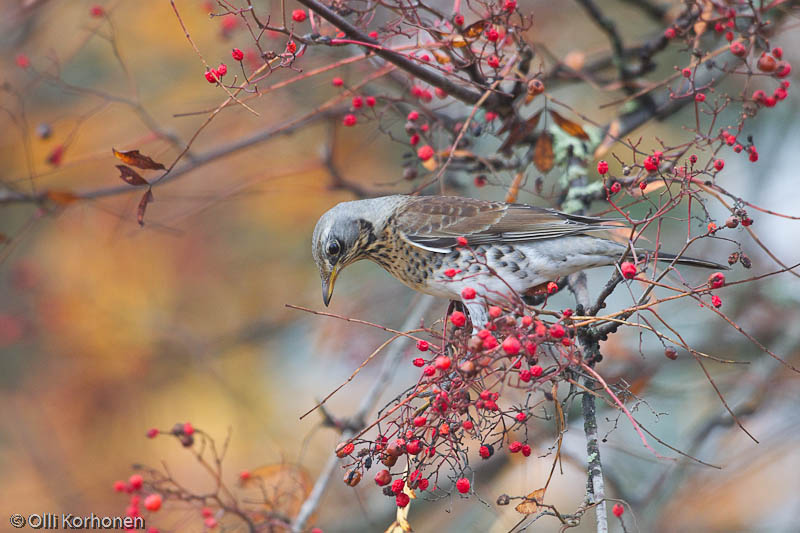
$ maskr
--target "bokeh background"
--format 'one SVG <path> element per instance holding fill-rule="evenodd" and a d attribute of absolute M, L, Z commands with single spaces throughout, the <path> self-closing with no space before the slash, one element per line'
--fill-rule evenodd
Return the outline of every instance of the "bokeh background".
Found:
<path fill-rule="evenodd" d="M 222 441 L 232 432 L 223 477 L 233 486 L 240 470 L 281 463 L 299 464 L 313 480 L 338 440 L 335 432 L 299 416 L 344 379 L 386 336 L 383 332 L 285 308 L 286 303 L 321 309 L 319 281 L 310 253 L 310 234 L 320 213 L 352 194 L 333 189 L 324 154 L 334 138 L 333 163 L 348 180 L 388 193 L 412 188 L 401 177 L 406 146 L 379 134 L 375 121 L 344 130 L 332 119 L 229 154 L 155 189 L 143 229 L 135 223 L 139 191 L 61 205 L 0 204 L 0 506 L 2 530 L 10 513 L 56 512 L 121 514 L 128 499 L 112 491 L 112 482 L 130 476 L 132 463 L 167 464 L 184 485 L 202 488 L 210 482 L 188 453 L 169 438 L 145 439 L 145 430 L 188 421 Z M 207 117 L 174 115 L 216 107 L 225 95 L 203 79 L 204 67 L 186 40 L 168 2 L 113 2 L 102 5 L 109 18 L 91 16 L 92 2 L 8 0 L 0 4 L 0 75 L 5 86 L 0 97 L 0 189 L 84 191 L 120 185 L 111 148 L 140 150 L 167 164 L 178 152 L 155 136 L 140 114 L 143 109 L 165 131 L 186 142 Z M 628 526 L 643 531 L 791 531 L 800 505 L 800 418 L 797 407 L 800 379 L 712 315 L 685 303 L 663 309 L 698 350 L 752 363 L 748 366 L 708 365 L 719 386 L 761 444 L 756 444 L 732 423 L 698 366 L 685 354 L 671 362 L 651 339 L 626 330 L 604 345 L 601 369 L 608 380 L 627 379 L 645 401 L 637 413 L 661 439 L 723 469 L 717 470 L 682 461 L 658 461 L 642 447 L 632 429 L 610 409 L 601 413 L 609 496 L 624 498 L 634 506 Z M 756 165 L 730 156 L 725 169 L 726 189 L 776 211 L 798 216 L 798 100 L 794 87 L 780 109 L 762 113 L 752 126 L 762 159 Z M 543 485 L 551 461 L 499 457 L 479 470 L 475 488 L 487 503 L 451 498 L 414 505 L 410 519 L 419 531 L 507 531 L 521 518 L 511 509 L 493 505 L 499 493 L 523 494 Z M 248 102 L 259 116 L 238 107 L 224 110 L 196 140 L 191 153 L 205 154 L 299 116 L 336 94 L 329 81 L 335 74 L 354 84 L 375 70 L 374 64 L 358 62 Z M 786 273 L 725 294 L 725 311 L 768 347 L 796 365 L 800 357 L 800 281 Z M 399 327 L 416 296 L 372 264 L 356 264 L 340 278 L 332 305 L 334 312 Z M 366 482 L 354 490 L 335 480 L 315 520 L 325 531 L 382 531 L 393 519 L 395 505 Z M 520 2 L 537 17 L 529 37 L 560 57 L 574 50 L 600 51 L 607 43 L 576 6 L 558 7 L 548 2 Z M 202 2 L 176 2 L 196 44 L 210 63 L 226 62 L 233 73 L 230 48 L 251 49 L 252 37 L 243 29 L 209 16 Z M 584 442 L 578 411 L 572 412 L 562 473 L 556 476 L 547 495 L 559 509 L 574 510 L 584 496 Z M 789 265 L 800 261 L 798 221 L 757 214 L 755 226 L 766 245 Z M 596 106 L 615 97 L 583 85 L 563 89 L 556 95 L 602 123 L 613 112 Z M 330 402 L 331 412 L 346 417 L 375 377 L 375 363 Z M 655 137 L 676 141 L 684 137 L 688 111 L 635 132 L 655 148 Z M 626 1 L 607 5 L 633 41 L 654 30 Z M 166 531 L 201 530 L 196 511 L 182 508 L 148 520 Z M 311 50 L 297 65 L 307 70 L 355 52 Z M 469 184 L 448 192 L 502 199 L 507 181 L 476 190 Z M 775 264 L 745 238 L 755 274 L 775 270 Z M 779 38 L 789 60 L 800 61 L 798 31 L 792 28 Z M 542 423 L 536 453 L 545 455 L 554 442 L 554 427 Z M 384 397 L 416 377 L 415 369 L 404 363 Z M 719 243 L 695 253 L 723 261 L 732 250 Z M 558 522 L 543 517 L 530 530 L 554 531 Z M 278 13 L 279 2 L 252 2 L 261 12 Z M 475 141 L 487 151 L 498 146 L 489 132 Z M 520 200 L 545 205 L 551 200 L 523 192 Z M 297 74 L 287 70 L 274 73 L 265 85 Z M 599 287 L 607 271 L 591 275 L 589 287 Z M 128 71 L 122 69 L 109 42 L 111 35 Z M 666 238 L 665 250 L 684 239 L 678 234 Z M 439 302 L 429 320 L 441 317 L 446 303 Z M 30 59 L 29 68 L 18 67 L 19 53 Z M 566 293 L 553 306 L 572 306 Z M 738 269 L 729 280 L 749 276 Z M 625 304 L 624 294 L 609 305 Z M 588 516 L 581 530 L 592 530 Z"/>

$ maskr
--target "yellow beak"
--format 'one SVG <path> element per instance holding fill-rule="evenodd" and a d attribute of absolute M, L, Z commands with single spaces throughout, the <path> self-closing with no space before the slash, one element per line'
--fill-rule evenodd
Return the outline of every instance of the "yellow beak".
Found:
<path fill-rule="evenodd" d="M 322 296 L 323 302 L 326 307 L 328 306 L 331 299 L 334 288 L 335 282 L 338 272 L 338 266 L 335 266 L 331 272 L 330 276 L 322 281 Z"/>

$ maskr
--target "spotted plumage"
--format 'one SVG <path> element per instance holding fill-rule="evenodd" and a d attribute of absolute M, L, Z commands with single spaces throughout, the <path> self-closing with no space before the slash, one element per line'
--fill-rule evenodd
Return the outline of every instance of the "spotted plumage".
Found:
<path fill-rule="evenodd" d="M 323 301 L 329 303 L 336 277 L 343 268 L 357 260 L 368 259 L 377 263 L 399 280 L 418 291 L 455 300 L 461 299 L 461 290 L 469 285 L 478 292 L 479 298 L 465 302 L 473 321 L 482 324 L 485 318 L 486 300 L 507 297 L 513 292 L 524 294 L 547 282 L 583 269 L 614 264 L 626 250 L 626 246 L 591 234 L 619 226 L 619 222 L 598 218 L 572 215 L 545 208 L 456 197 L 430 196 L 422 197 L 396 195 L 338 204 L 321 217 L 314 231 L 312 251 L 323 281 Z M 681 257 L 677 263 L 712 268 L 725 268 L 715 263 Z M 467 246 L 458 246 L 458 237 L 466 238 Z M 662 260 L 671 260 L 674 256 L 659 254 Z"/>

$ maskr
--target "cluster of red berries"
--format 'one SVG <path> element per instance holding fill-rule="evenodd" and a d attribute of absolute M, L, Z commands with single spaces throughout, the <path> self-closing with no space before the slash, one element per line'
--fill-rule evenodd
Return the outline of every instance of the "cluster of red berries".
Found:
<path fill-rule="evenodd" d="M 463 476 L 469 456 L 466 449 L 468 439 L 478 443 L 472 452 L 485 461 L 491 459 L 505 445 L 510 453 L 531 457 L 534 448 L 523 438 L 514 438 L 516 432 L 525 432 L 535 403 L 547 397 L 546 383 L 558 379 L 563 366 L 557 364 L 543 367 L 539 362 L 541 357 L 552 356 L 555 362 L 575 355 L 570 330 L 573 311 L 567 308 L 555 322 L 547 323 L 518 311 L 491 304 L 487 309 L 489 321 L 474 334 L 469 334 L 467 314 L 456 309 L 446 317 L 452 331 L 449 341 L 443 346 L 427 340 L 419 340 L 416 345 L 418 355 L 411 362 L 422 371 L 418 384 L 396 400 L 393 416 L 384 420 L 375 439 L 343 442 L 337 447 L 336 456 L 351 460 L 346 466 L 345 483 L 354 487 L 378 461 L 384 466 L 374 477 L 375 482 L 401 508 L 409 503 L 404 488 L 415 490 L 437 489 L 438 469 L 457 467 L 455 489 L 463 495 L 471 491 L 470 479 Z M 537 401 L 534 394 L 527 394 L 524 405 L 513 404 L 511 398 L 506 398 L 510 389 L 541 393 Z M 461 293 L 466 301 L 476 299 L 476 289 L 466 286 Z M 459 246 L 467 246 L 467 239 L 457 240 Z"/>
<path fill-rule="evenodd" d="M 210 69 L 205 73 L 205 77 L 208 82 L 213 84 L 216 83 L 220 83 L 222 78 L 227 74 L 227 67 L 224 63 L 220 63 L 220 65 L 215 69 Z"/>
<path fill-rule="evenodd" d="M 152 512 L 157 512 L 162 508 L 163 498 L 160 494 L 154 492 L 149 494 L 142 500 L 141 495 L 144 485 L 144 480 L 142 476 L 138 474 L 132 474 L 127 481 L 116 481 L 113 485 L 114 491 L 121 493 L 126 493 L 130 495 L 129 503 L 125 512 L 126 516 L 132 518 L 141 517 L 141 506 L 143 505 L 146 510 Z M 158 529 L 152 527 L 147 530 L 148 533 L 158 533 Z"/>

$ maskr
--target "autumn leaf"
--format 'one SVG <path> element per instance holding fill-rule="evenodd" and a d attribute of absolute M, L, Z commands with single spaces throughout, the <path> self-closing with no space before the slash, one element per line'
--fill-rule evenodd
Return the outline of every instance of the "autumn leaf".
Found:
<path fill-rule="evenodd" d="M 133 150 L 125 152 L 120 152 L 113 148 L 112 149 L 112 153 L 119 159 L 125 163 L 141 169 L 150 170 L 160 170 L 165 169 L 164 165 L 156 162 L 151 158 L 140 153 L 139 150 Z"/>
<path fill-rule="evenodd" d="M 550 114 L 558 126 L 569 135 L 586 141 L 590 140 L 588 135 L 580 125 L 565 118 L 553 110 L 550 110 Z"/>
<path fill-rule="evenodd" d="M 120 178 L 127 183 L 131 185 L 136 186 L 149 185 L 149 183 L 136 172 L 136 171 L 125 165 L 116 165 L 120 172 Z"/>
<path fill-rule="evenodd" d="M 444 54 L 438 53 L 437 52 L 432 50 L 431 52 L 439 64 L 447 64 L 451 62 L 451 58 Z"/>
<path fill-rule="evenodd" d="M 510 153 L 512 147 L 517 144 L 530 134 L 537 126 L 541 116 L 542 110 L 535 114 L 524 122 L 519 122 L 513 116 L 506 122 L 498 133 L 498 135 L 506 130 L 510 129 L 510 133 L 500 147 L 499 151 L 506 154 Z"/>
<path fill-rule="evenodd" d="M 537 513 L 540 508 L 539 504 L 542 503 L 545 493 L 545 489 L 541 488 L 534 491 L 527 495 L 525 500 L 514 508 L 519 513 L 527 515 Z"/>
<path fill-rule="evenodd" d="M 71 192 L 67 191 L 61 191 L 53 190 L 51 191 L 47 191 L 45 195 L 49 200 L 58 205 L 62 205 L 63 206 L 71 204 L 80 199 L 80 197 Z"/>
<path fill-rule="evenodd" d="M 153 195 L 151 189 L 148 189 L 144 194 L 141 199 L 138 205 L 137 212 L 137 220 L 140 226 L 144 226 L 144 217 L 146 209 L 148 204 L 153 201 Z"/>
<path fill-rule="evenodd" d="M 534 149 L 533 162 L 537 169 L 544 173 L 548 172 L 553 168 L 555 160 L 553 146 L 553 139 L 551 134 L 547 132 L 542 132 L 537 141 Z"/>
<path fill-rule="evenodd" d="M 468 39 L 474 39 L 481 35 L 487 26 L 489 22 L 482 20 L 474 23 L 469 26 L 462 31 L 462 34 Z"/>

